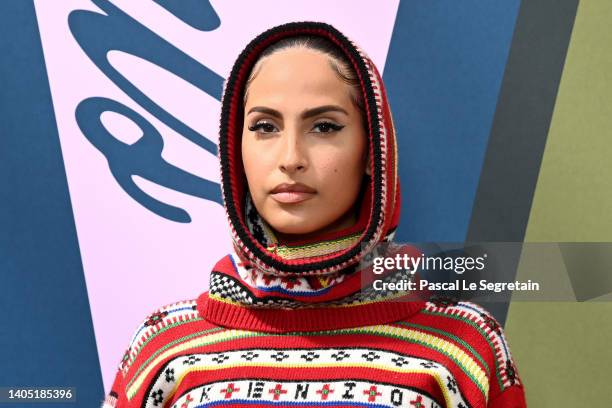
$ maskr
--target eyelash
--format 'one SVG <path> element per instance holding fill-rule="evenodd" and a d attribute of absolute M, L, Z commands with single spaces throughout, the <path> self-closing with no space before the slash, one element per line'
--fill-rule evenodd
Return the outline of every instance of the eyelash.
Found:
<path fill-rule="evenodd" d="M 324 131 L 314 132 L 315 133 L 329 133 L 336 132 L 341 130 L 346 126 L 342 125 L 339 125 L 335 123 L 327 121 L 315 123 L 314 128 L 323 126 L 328 128 L 328 131 Z M 249 131 L 257 132 L 263 129 L 267 126 L 274 128 L 274 125 L 268 122 L 262 122 L 258 122 L 248 127 Z M 269 129 L 268 127 L 268 131 L 260 132 L 261 133 L 270 133 L 274 131 Z"/>
<path fill-rule="evenodd" d="M 261 121 L 263 122 L 258 122 L 248 127 L 249 131 L 255 132 L 256 131 L 260 133 L 270 133 L 273 131 L 259 132 L 259 131 L 265 127 L 263 126 L 268 126 L 274 128 L 275 128 L 274 125 L 268 122 L 265 122 Z"/>
<path fill-rule="evenodd" d="M 315 129 L 316 127 L 325 126 L 332 130 L 330 130 L 326 132 L 316 132 L 319 133 L 327 133 L 336 132 L 341 130 L 346 126 L 342 125 L 339 125 L 335 123 L 326 121 L 322 122 L 320 122 L 314 125 Z"/>

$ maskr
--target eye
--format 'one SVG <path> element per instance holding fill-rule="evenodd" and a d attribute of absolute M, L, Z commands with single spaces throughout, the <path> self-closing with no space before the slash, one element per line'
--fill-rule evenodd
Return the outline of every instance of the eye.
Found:
<path fill-rule="evenodd" d="M 262 121 L 260 121 L 248 127 L 249 131 L 261 133 L 271 133 L 279 130 L 274 126 L 274 125 L 268 122 Z"/>
<path fill-rule="evenodd" d="M 339 131 L 345 127 L 344 125 L 340 125 L 332 122 L 326 122 L 320 122 L 315 124 L 313 128 L 313 132 L 316 133 L 328 133 L 335 132 Z"/>

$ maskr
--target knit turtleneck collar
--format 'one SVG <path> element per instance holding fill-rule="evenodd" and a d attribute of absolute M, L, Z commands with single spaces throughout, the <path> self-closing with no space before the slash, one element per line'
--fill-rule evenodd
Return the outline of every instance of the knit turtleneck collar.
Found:
<path fill-rule="evenodd" d="M 400 188 L 397 172 L 396 135 L 381 75 L 367 55 L 335 28 L 325 23 L 301 22 L 278 26 L 258 35 L 240 54 L 226 82 L 223 95 L 219 141 L 219 155 L 223 198 L 235 250 L 216 264 L 211 273 L 209 290 L 199 297 L 198 307 L 205 319 L 222 326 L 276 332 L 302 330 L 320 330 L 383 323 L 400 319 L 422 308 L 422 302 L 398 302 L 397 298 L 406 299 L 411 295 L 373 290 L 372 274 L 363 268 L 363 261 L 380 243 L 392 240 L 399 222 L 400 204 Z M 284 38 L 301 35 L 320 36 L 335 44 L 351 62 L 359 80 L 363 95 L 370 161 L 370 176 L 365 177 L 358 203 L 358 220 L 354 226 L 299 242 L 279 242 L 272 230 L 258 214 L 249 196 L 240 150 L 243 114 L 243 97 L 247 78 L 258 57 L 268 46 Z M 390 282 L 401 278 L 394 274 L 384 277 Z"/>
<path fill-rule="evenodd" d="M 211 274 L 209 291 L 202 294 L 198 300 L 198 310 L 205 319 L 220 326 L 237 329 L 274 332 L 318 331 L 390 323 L 407 317 L 424 308 L 424 303 L 415 293 L 375 289 L 372 281 L 379 279 L 386 283 L 396 283 L 407 277 L 403 271 L 395 271 L 382 276 L 375 276 L 370 269 L 353 266 L 329 275 L 283 276 L 271 275 L 243 262 L 235 252 L 226 256 L 216 264 Z M 391 241 L 394 231 L 384 240 Z M 416 256 L 416 251 L 410 255 Z"/>

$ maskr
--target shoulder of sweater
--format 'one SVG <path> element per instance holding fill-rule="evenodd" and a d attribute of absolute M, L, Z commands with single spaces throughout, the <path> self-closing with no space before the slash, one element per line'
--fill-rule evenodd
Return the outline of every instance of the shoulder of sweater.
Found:
<path fill-rule="evenodd" d="M 186 324 L 198 322 L 203 320 L 200 315 L 197 306 L 197 299 L 189 299 L 166 304 L 153 310 L 144 317 L 134 331 L 119 367 L 125 376 L 137 360 L 139 360 L 144 351 L 157 337 L 173 328 L 178 328 Z"/>
<path fill-rule="evenodd" d="M 502 326 L 491 313 L 480 305 L 476 303 L 468 301 L 459 301 L 446 298 L 442 298 L 434 301 L 428 301 L 420 312 L 428 315 L 465 321 L 480 327 L 488 334 L 500 334 L 503 330 Z"/>
<path fill-rule="evenodd" d="M 448 334 L 461 338 L 465 336 L 465 330 L 469 328 L 473 329 L 471 333 L 478 333 L 492 348 L 495 355 L 498 348 L 508 349 L 507 344 L 502 325 L 500 324 L 490 312 L 478 304 L 467 301 L 459 301 L 446 298 L 442 298 L 426 302 L 425 306 L 419 313 L 422 323 L 426 327 L 430 326 L 434 329 L 445 331 Z"/>
<path fill-rule="evenodd" d="M 473 347 L 474 337 L 466 337 L 465 328 L 472 327 L 471 333 L 478 333 L 487 342 L 482 344 L 487 344 L 486 348 L 490 350 L 493 359 L 492 366 L 493 370 L 491 374 L 497 378 L 496 383 L 500 385 L 495 391 L 502 391 L 510 386 L 521 385 L 517 370 L 503 327 L 490 312 L 478 304 L 467 301 L 455 301 L 448 299 L 427 302 L 421 313 L 433 327 L 441 332 L 448 331 L 445 335 L 451 334 L 457 340 L 461 340 Z"/>

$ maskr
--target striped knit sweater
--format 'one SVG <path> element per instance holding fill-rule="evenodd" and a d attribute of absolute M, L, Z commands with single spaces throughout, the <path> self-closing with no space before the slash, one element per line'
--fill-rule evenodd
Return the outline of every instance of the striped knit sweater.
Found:
<path fill-rule="evenodd" d="M 193 300 L 174 303 L 154 311 L 138 327 L 121 362 L 114 383 L 103 404 L 105 408 L 146 407 L 192 408 L 214 406 L 239 407 L 393 407 L 520 408 L 526 406 L 521 382 L 502 329 L 492 316 L 476 304 L 437 298 L 425 298 L 412 293 L 374 290 L 369 256 L 379 249 L 378 244 L 391 242 L 398 228 L 401 198 L 397 169 L 396 135 L 382 78 L 369 57 L 335 28 L 326 24 L 305 22 L 282 25 L 266 31 L 253 40 L 239 56 L 224 87 L 219 141 L 222 192 L 234 249 L 211 269 L 209 289 Z M 240 156 L 241 113 L 245 82 L 260 53 L 277 40 L 296 35 L 321 36 L 334 44 L 348 58 L 360 81 L 366 111 L 372 174 L 364 177 L 356 225 L 305 241 L 278 241 L 269 225 L 259 216 L 250 198 Z M 402 277 L 394 270 L 377 277 L 393 283 Z M 406 252 L 419 250 L 408 245 Z"/>
<path fill-rule="evenodd" d="M 208 291 L 195 300 L 180 302 L 160 308 L 148 317 L 138 329 L 124 358 L 104 407 L 166 407 L 181 408 L 209 406 L 316 406 L 339 407 L 525 407 L 523 390 L 501 328 L 487 311 L 472 303 L 423 303 L 401 319 L 379 324 L 323 330 L 276 333 L 219 326 L 206 320 Z"/>

